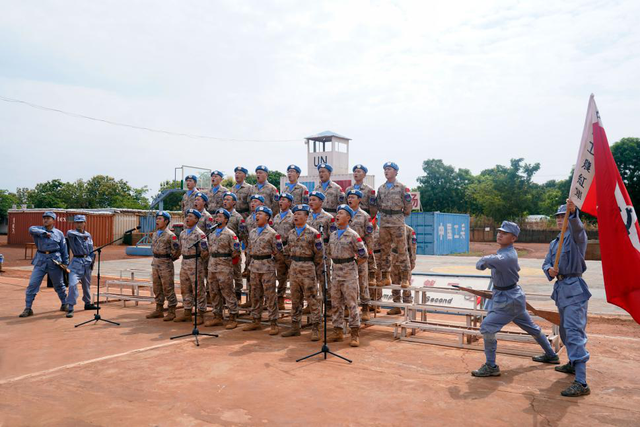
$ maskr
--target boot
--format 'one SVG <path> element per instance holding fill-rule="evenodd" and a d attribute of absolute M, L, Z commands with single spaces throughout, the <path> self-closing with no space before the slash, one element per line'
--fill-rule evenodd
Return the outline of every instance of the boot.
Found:
<path fill-rule="evenodd" d="M 198 310 L 198 314 L 197 318 L 196 325 L 203 325 L 206 312 L 207 311 L 199 310 Z"/>
<path fill-rule="evenodd" d="M 229 320 L 224 328 L 229 330 L 234 329 L 237 327 L 236 314 L 230 314 L 229 319 Z"/>
<path fill-rule="evenodd" d="M 318 341 L 320 340 L 319 329 L 319 325 L 316 323 L 312 325 L 311 337 L 311 341 Z"/>
<path fill-rule="evenodd" d="M 163 304 L 156 304 L 156 306 L 155 311 L 152 312 L 145 316 L 148 319 L 163 318 Z"/>
<path fill-rule="evenodd" d="M 401 308 L 397 307 L 395 307 L 389 310 L 388 310 L 386 314 L 389 315 L 395 315 L 402 314 L 402 312 Z"/>
<path fill-rule="evenodd" d="M 25 308 L 23 312 L 18 316 L 21 317 L 26 317 L 33 316 L 34 314 L 31 308 Z"/>
<path fill-rule="evenodd" d="M 223 325 L 223 322 L 222 315 L 218 314 L 215 314 L 213 319 L 211 319 L 207 320 L 204 324 L 205 327 L 210 327 Z"/>
<path fill-rule="evenodd" d="M 175 318 L 173 322 L 191 322 L 192 318 L 192 314 L 191 309 L 184 309 L 182 314 Z"/>
<path fill-rule="evenodd" d="M 363 305 L 362 308 L 362 312 L 361 319 L 362 321 L 366 321 L 370 320 L 369 307 L 368 305 Z"/>
<path fill-rule="evenodd" d="M 292 324 L 292 328 L 285 332 L 283 332 L 281 336 L 284 337 L 288 337 L 299 336 L 301 335 L 300 330 L 300 325 L 298 324 Z"/>
<path fill-rule="evenodd" d="M 351 328 L 351 337 L 350 346 L 353 347 L 359 347 L 359 328 L 357 327 L 353 327 L 355 328 Z"/>
<path fill-rule="evenodd" d="M 279 328 L 277 322 L 277 320 L 271 320 L 270 325 L 269 335 L 270 335 L 274 336 L 279 334 Z"/>
<path fill-rule="evenodd" d="M 285 301 L 284 296 L 279 296 L 278 299 L 278 310 L 285 310 Z"/>
<path fill-rule="evenodd" d="M 175 319 L 176 317 L 176 307 L 174 306 L 172 307 L 170 306 L 166 315 L 164 316 L 163 321 L 171 321 Z"/>
<path fill-rule="evenodd" d="M 392 284 L 391 275 L 391 273 L 389 272 L 383 272 L 382 274 L 383 276 L 382 283 L 379 284 L 382 286 L 388 286 Z"/>
<path fill-rule="evenodd" d="M 408 288 L 412 285 L 407 277 L 403 277 L 401 281 L 400 286 L 403 288 Z"/>
<path fill-rule="evenodd" d="M 247 324 L 241 329 L 244 331 L 248 331 L 261 330 L 262 328 L 260 321 L 260 319 L 253 319 L 252 323 Z"/>
<path fill-rule="evenodd" d="M 327 338 L 327 342 L 342 342 L 344 337 L 343 336 L 343 329 L 341 328 L 334 328 L 332 334 Z"/>

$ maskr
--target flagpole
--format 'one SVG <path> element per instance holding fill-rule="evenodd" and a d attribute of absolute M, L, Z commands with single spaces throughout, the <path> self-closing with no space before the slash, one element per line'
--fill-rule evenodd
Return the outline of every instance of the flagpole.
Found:
<path fill-rule="evenodd" d="M 558 245 L 557 251 L 554 264 L 554 267 L 553 267 L 557 274 L 559 273 L 558 267 L 559 267 L 560 258 L 562 250 L 564 240 L 564 236 L 567 228 L 568 223 L 569 211 L 568 207 L 563 218 L 563 223 L 561 231 L 560 239 Z"/>

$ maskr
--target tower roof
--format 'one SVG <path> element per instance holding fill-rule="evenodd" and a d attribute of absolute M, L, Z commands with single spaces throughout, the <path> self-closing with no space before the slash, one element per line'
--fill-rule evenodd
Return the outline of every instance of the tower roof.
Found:
<path fill-rule="evenodd" d="M 335 137 L 347 140 L 351 140 L 351 138 L 348 138 L 335 132 L 326 130 L 328 131 L 321 132 L 315 135 L 304 138 L 308 140 L 323 141 L 327 141 L 331 139 L 333 137 Z"/>

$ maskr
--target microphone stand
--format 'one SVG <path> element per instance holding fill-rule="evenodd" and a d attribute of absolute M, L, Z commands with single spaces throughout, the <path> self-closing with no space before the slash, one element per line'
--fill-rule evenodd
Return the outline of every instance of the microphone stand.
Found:
<path fill-rule="evenodd" d="M 331 351 L 328 346 L 327 341 L 327 294 L 328 290 L 327 269 L 327 260 L 324 243 L 322 247 L 323 263 L 323 302 L 324 332 L 323 345 L 320 351 L 313 353 L 297 360 L 296 363 L 318 355 L 323 354 L 324 359 L 327 360 L 327 354 L 330 354 L 352 364 L 352 360 L 346 358 Z M 320 234 L 323 235 L 323 230 L 324 226 L 320 225 Z"/>
<path fill-rule="evenodd" d="M 200 240 L 189 247 L 190 248 L 195 247 L 196 254 L 195 263 L 195 282 L 194 287 L 195 289 L 194 294 L 195 308 L 194 323 L 192 331 L 189 333 L 170 337 L 170 341 L 171 340 L 192 336 L 195 338 L 196 346 L 199 346 L 198 336 L 202 335 L 205 336 L 218 337 L 217 334 L 208 333 L 204 333 L 200 332 L 197 326 L 198 308 L 198 289 L 199 285 L 198 280 L 198 261 L 200 257 Z M 214 228 L 212 227 L 209 233 L 205 233 L 207 237 Z"/>
<path fill-rule="evenodd" d="M 130 234 L 137 229 L 141 228 L 139 227 L 131 230 L 126 231 L 123 236 L 93 250 L 90 254 L 97 253 L 98 262 L 97 279 L 97 287 L 96 308 L 96 312 L 93 319 L 88 320 L 79 324 L 75 325 L 75 327 L 81 326 L 93 321 L 96 323 L 99 321 L 107 322 L 107 323 L 119 326 L 121 324 L 116 322 L 102 318 L 100 314 L 100 291 L 101 273 L 100 275 L 101 267 L 101 255 L 102 249 L 110 245 L 123 239 L 125 235 Z"/>

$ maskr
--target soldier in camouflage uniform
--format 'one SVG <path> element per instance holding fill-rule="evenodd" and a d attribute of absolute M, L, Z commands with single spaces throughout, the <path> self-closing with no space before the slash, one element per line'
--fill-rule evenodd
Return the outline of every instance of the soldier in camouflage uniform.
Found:
<path fill-rule="evenodd" d="M 326 196 L 323 205 L 323 209 L 331 214 L 335 217 L 337 210 L 337 206 L 345 201 L 345 196 L 340 186 L 331 180 L 331 175 L 333 168 L 330 164 L 324 163 L 318 164 L 319 182 L 315 185 L 314 190 L 322 193 Z"/>
<path fill-rule="evenodd" d="M 319 326 L 322 318 L 318 296 L 316 272 L 316 267 L 322 265 L 323 257 L 323 245 L 321 235 L 307 224 L 310 208 L 305 204 L 300 204 L 293 208 L 294 228 L 288 232 L 287 241 L 284 251 L 290 265 L 289 269 L 292 306 L 292 328 L 281 335 L 284 337 L 299 336 L 301 319 L 304 301 L 306 298 L 310 313 L 312 326 L 311 341 L 319 341 Z"/>
<path fill-rule="evenodd" d="M 373 256 L 375 263 L 375 282 L 376 286 L 380 286 L 382 282 L 382 274 L 380 268 L 379 269 L 381 252 L 379 236 L 379 229 L 374 220 L 373 247 Z M 382 295 L 382 290 L 379 288 L 375 288 L 373 292 L 370 294 L 372 301 L 381 301 Z M 380 314 L 381 310 L 379 305 L 375 305 L 375 312 Z M 370 272 L 371 275 L 371 269 Z"/>
<path fill-rule="evenodd" d="M 245 219 L 240 222 L 239 231 L 240 229 L 240 238 L 245 248 L 248 248 L 248 241 L 251 231 L 257 227 L 256 210 L 259 206 L 264 206 L 264 197 L 258 194 L 255 194 L 250 197 L 250 209 L 252 213 Z M 245 264 L 243 276 L 247 278 L 247 301 L 239 306 L 242 308 L 248 308 L 252 307 L 251 290 L 250 270 L 251 258 L 249 255 L 248 251 L 245 251 Z"/>
<path fill-rule="evenodd" d="M 205 209 L 209 200 L 207 194 L 203 192 L 196 192 L 193 207 L 193 209 L 197 210 L 201 215 L 198 221 L 197 225 L 203 232 L 207 233 L 211 227 L 213 223 L 213 219 L 211 214 Z"/>
<path fill-rule="evenodd" d="M 368 168 L 360 164 L 358 164 L 353 167 L 354 184 L 348 187 L 345 192 L 346 195 L 351 190 L 360 190 L 363 194 L 360 203 L 360 208 L 370 215 L 371 218 L 375 218 L 377 214 L 375 189 L 363 182 L 368 172 Z"/>
<path fill-rule="evenodd" d="M 364 242 L 368 255 L 368 260 L 358 265 L 359 296 L 362 307 L 362 320 L 366 321 L 370 320 L 369 311 L 370 294 L 369 287 L 370 283 L 368 262 L 374 263 L 373 256 L 373 227 L 370 216 L 366 212 L 360 208 L 359 204 L 363 197 L 363 193 L 359 190 L 354 190 L 347 191 L 347 198 L 348 204 L 354 213 L 350 223 L 350 228 L 357 232 Z"/>
<path fill-rule="evenodd" d="M 240 243 L 235 233 L 226 226 L 231 215 L 226 209 L 220 208 L 216 213 L 216 221 L 219 225 L 209 234 L 209 269 L 208 282 L 210 293 L 213 299 L 213 319 L 206 321 L 204 326 L 217 326 L 223 324 L 223 310 L 225 301 L 229 309 L 229 320 L 225 329 L 233 329 L 237 327 L 238 306 L 233 283 L 233 264 L 239 262 L 240 256 Z"/>
<path fill-rule="evenodd" d="M 330 234 L 337 229 L 335 225 L 335 218 L 323 209 L 323 203 L 326 197 L 323 193 L 316 191 L 312 191 L 309 196 L 309 203 L 311 211 L 308 220 L 308 225 L 322 234 L 323 243 L 326 247 L 329 241 Z M 327 256 L 327 261 L 326 270 L 329 276 L 327 278 L 327 308 L 331 307 L 331 279 L 330 275 L 331 267 L 331 260 Z M 324 286 L 323 268 L 322 263 L 316 267 L 316 275 L 321 293 Z M 305 315 L 309 313 L 308 306 L 304 311 Z"/>
<path fill-rule="evenodd" d="M 293 222 L 293 214 L 290 209 L 294 197 L 288 193 L 283 193 L 279 198 L 280 213 L 274 215 L 273 224 L 274 229 L 282 238 L 283 245 L 286 247 L 289 233 L 294 227 Z M 280 311 L 285 309 L 284 298 L 286 291 L 289 265 L 290 261 L 284 258 L 276 263 L 276 275 L 278 283 L 277 291 L 278 297 L 278 307 Z"/>
<path fill-rule="evenodd" d="M 278 199 L 278 190 L 275 186 L 268 182 L 268 177 L 269 171 L 267 167 L 263 165 L 260 165 L 255 168 L 257 182 L 254 186 L 254 194 L 262 195 L 264 199 L 264 205 L 270 208 L 275 216 L 279 212 Z"/>
<path fill-rule="evenodd" d="M 181 207 L 184 215 L 186 216 L 186 211 L 193 208 L 195 199 L 195 194 L 199 191 L 196 187 L 197 181 L 197 177 L 194 175 L 188 175 L 185 179 L 185 184 L 187 187 L 186 193 L 183 196 L 181 203 Z"/>
<path fill-rule="evenodd" d="M 417 245 L 417 240 L 415 232 L 410 226 L 405 225 L 406 241 L 411 270 L 415 268 Z M 391 260 L 392 264 L 392 268 L 391 275 L 393 283 L 400 283 L 402 277 L 397 260 L 398 256 L 398 252 L 395 246 L 392 250 L 392 256 Z M 409 304 L 413 302 L 411 291 L 407 290 L 399 290 L 395 289 L 392 290 L 393 302 L 398 303 L 400 302 Z M 398 307 L 394 307 L 387 312 L 388 315 L 393 315 L 402 314 L 402 309 Z"/>
<path fill-rule="evenodd" d="M 218 209 L 223 207 L 223 202 L 224 194 L 229 190 L 225 187 L 220 184 L 224 178 L 224 175 L 221 171 L 215 170 L 211 174 L 211 188 L 207 191 L 207 195 L 209 200 L 207 205 L 207 209 L 209 213 L 214 214 Z"/>
<path fill-rule="evenodd" d="M 233 192 L 227 192 L 224 196 L 223 203 L 224 209 L 226 209 L 231 215 L 228 222 L 227 227 L 237 235 L 240 240 L 240 225 L 244 218 L 235 210 L 235 208 L 237 197 Z M 238 303 L 240 303 L 241 299 L 243 284 L 241 261 L 241 258 L 238 262 L 233 264 L 234 287 Z"/>
<path fill-rule="evenodd" d="M 330 342 L 342 341 L 343 337 L 344 315 L 345 304 L 349 311 L 349 326 L 351 330 L 351 339 L 350 346 L 355 347 L 359 346 L 360 315 L 357 308 L 358 300 L 358 270 L 354 263 L 361 263 L 367 260 L 367 253 L 362 238 L 348 225 L 354 214 L 353 210 L 348 205 L 339 205 L 336 218 L 337 230 L 332 233 L 327 248 L 327 256 L 333 260 L 333 270 L 331 291 L 332 297 L 332 314 L 333 334 L 326 340 Z"/>
<path fill-rule="evenodd" d="M 239 166 L 234 169 L 236 183 L 231 191 L 237 196 L 236 210 L 245 218 L 250 214 L 249 206 L 250 198 L 255 192 L 255 188 L 251 185 L 245 182 L 248 171 L 246 168 Z"/>
<path fill-rule="evenodd" d="M 386 183 L 379 187 L 376 200 L 376 204 L 380 217 L 380 230 L 381 262 L 379 266 L 382 272 L 382 286 L 391 285 L 391 248 L 396 247 L 398 251 L 398 262 L 401 275 L 400 286 L 409 288 L 410 263 L 407 249 L 404 217 L 411 214 L 411 199 L 408 187 L 398 181 L 396 177 L 399 169 L 398 165 L 392 162 L 388 162 L 383 165 Z"/>
<path fill-rule="evenodd" d="M 287 171 L 287 177 L 289 182 L 285 183 L 284 187 L 281 188 L 281 193 L 287 192 L 293 196 L 293 205 L 304 204 L 308 203 L 309 192 L 306 186 L 298 182 L 299 177 L 301 173 L 301 168 L 293 164 L 288 166 Z"/>
<path fill-rule="evenodd" d="M 172 218 L 168 212 L 160 211 L 156 215 L 156 231 L 152 236 L 151 248 L 153 253 L 152 268 L 152 277 L 153 289 L 156 305 L 156 309 L 145 317 L 149 319 L 156 318 L 161 318 L 165 321 L 170 321 L 175 319 L 177 300 L 175 292 L 174 279 L 174 261 L 180 257 L 180 246 L 177 238 L 174 233 L 167 228 Z M 168 302 L 168 311 L 167 315 L 163 317 L 163 309 L 165 298 Z"/>
<path fill-rule="evenodd" d="M 269 335 L 276 335 L 280 332 L 277 324 L 278 314 L 275 262 L 274 258 L 278 259 L 282 257 L 283 247 L 281 238 L 268 224 L 272 214 L 271 210 L 265 206 L 259 206 L 256 210 L 256 228 L 251 231 L 249 236 L 247 252 L 251 258 L 250 271 L 252 310 L 253 322 L 244 327 L 243 331 L 251 331 L 261 329 L 261 319 L 265 298 L 268 312 L 268 317 L 271 325 Z"/>
<path fill-rule="evenodd" d="M 180 272 L 180 283 L 184 309 L 184 313 L 174 319 L 175 322 L 186 322 L 191 321 L 192 315 L 192 309 L 194 302 L 194 289 L 197 285 L 197 298 L 198 324 L 202 324 L 206 310 L 206 291 L 204 283 L 204 264 L 208 257 L 208 246 L 205 233 L 197 227 L 197 223 L 201 215 L 196 209 L 189 209 L 185 218 L 185 223 L 186 227 L 181 233 L 179 238 L 180 248 L 183 259 Z M 196 258 L 200 253 L 200 258 L 197 263 L 197 283 L 196 280 Z M 198 246 L 198 252 L 196 246 Z"/>

